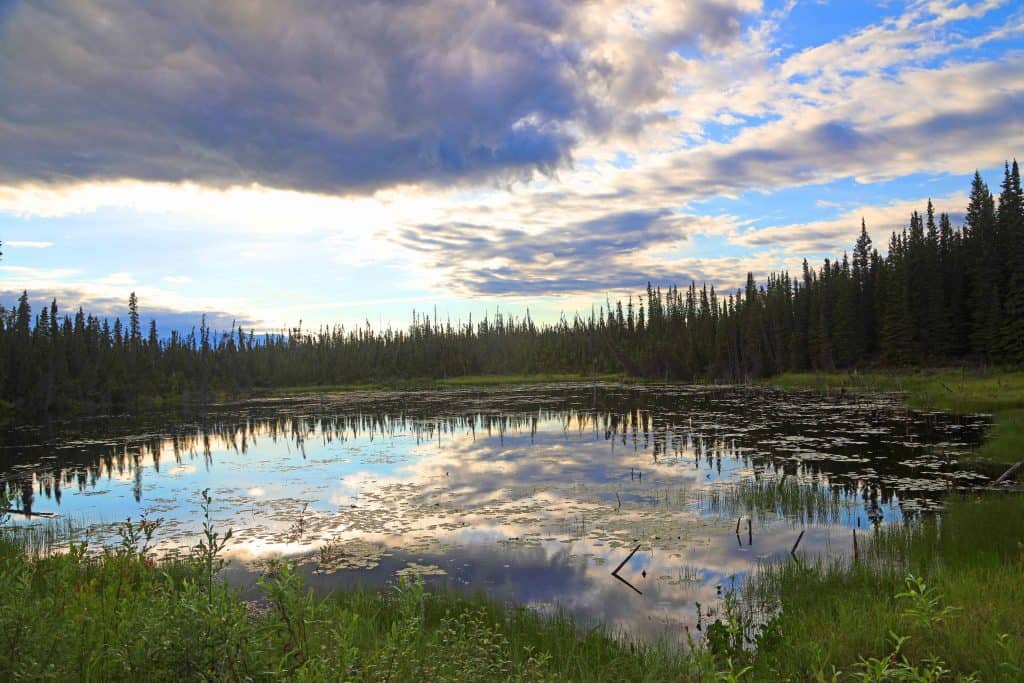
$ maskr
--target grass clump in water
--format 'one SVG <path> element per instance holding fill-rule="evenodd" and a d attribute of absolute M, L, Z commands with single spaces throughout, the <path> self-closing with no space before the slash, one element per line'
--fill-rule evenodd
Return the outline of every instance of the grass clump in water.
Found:
<path fill-rule="evenodd" d="M 747 515 L 763 520 L 780 517 L 792 521 L 805 524 L 834 524 L 839 522 L 843 504 L 838 490 L 813 482 L 801 482 L 792 477 L 784 477 L 777 479 L 747 479 L 737 482 L 718 485 L 698 495 L 698 508 L 715 516 L 732 517 Z"/>

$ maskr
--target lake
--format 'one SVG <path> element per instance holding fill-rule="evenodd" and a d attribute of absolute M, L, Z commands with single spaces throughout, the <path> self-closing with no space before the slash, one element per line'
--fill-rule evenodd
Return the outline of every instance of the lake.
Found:
<path fill-rule="evenodd" d="M 312 395 L 232 402 L 212 407 L 201 419 L 164 415 L 146 418 L 106 417 L 49 427 L 8 429 L 2 436 L 0 476 L 14 496 L 15 524 L 41 524 L 52 514 L 76 523 L 93 545 L 116 542 L 115 524 L 129 517 L 162 518 L 156 539 L 159 553 L 183 552 L 197 541 L 201 525 L 200 492 L 209 488 L 217 527 L 234 529 L 224 576 L 252 595 L 263 560 L 294 556 L 316 590 L 353 585 L 386 586 L 402 575 L 420 575 L 431 585 L 481 592 L 546 612 L 562 609 L 586 624 L 598 620 L 623 633 L 644 638 L 675 637 L 706 622 L 708 609 L 762 561 L 788 556 L 799 537 L 798 554 L 850 554 L 854 528 L 864 539 L 878 525 L 900 523 L 939 511 L 950 490 L 984 484 L 986 477 L 957 461 L 983 440 L 989 418 L 909 411 L 896 395 L 824 395 L 756 387 L 562 383 L 548 385 Z"/>

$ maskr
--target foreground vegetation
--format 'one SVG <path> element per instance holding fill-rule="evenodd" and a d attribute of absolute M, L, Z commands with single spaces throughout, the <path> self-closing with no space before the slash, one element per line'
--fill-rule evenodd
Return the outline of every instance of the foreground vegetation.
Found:
<path fill-rule="evenodd" d="M 0 528 L 0 629 L 6 636 L 0 651 L 0 678 L 7 680 L 253 680 L 528 681 L 951 680 L 1022 680 L 1024 667 L 1024 497 L 992 494 L 954 499 L 941 519 L 877 530 L 854 561 L 799 559 L 764 565 L 740 592 L 726 595 L 719 616 L 690 647 L 636 643 L 598 627 L 584 630 L 564 616 L 543 617 L 523 608 L 450 593 L 429 593 L 418 583 L 402 583 L 390 591 L 350 590 L 324 597 L 314 597 L 290 562 L 271 564 L 260 582 L 262 598 L 250 603 L 217 577 L 221 553 L 232 536 L 216 532 L 207 512 L 204 536 L 188 557 L 156 561 L 148 549 L 159 524 L 145 520 L 121 525 L 121 545 L 96 552 L 79 542 L 52 553 L 54 537 Z"/>
<path fill-rule="evenodd" d="M 900 680 L 923 681 L 952 680 L 1020 681 L 1024 679 L 1024 497 L 993 493 L 983 497 L 971 496 L 951 500 L 941 520 L 929 515 L 915 524 L 879 528 L 857 559 L 792 561 L 765 565 L 744 590 L 747 605 L 767 604 L 779 613 L 763 631 L 752 627 L 751 616 L 736 606 L 734 621 L 756 634 L 758 652 L 750 657 L 753 677 L 760 680 Z"/>
<path fill-rule="evenodd" d="M 421 583 L 404 582 L 388 593 L 354 589 L 326 597 L 313 597 L 290 562 L 273 564 L 260 581 L 263 597 L 251 604 L 217 577 L 221 552 L 232 536 L 215 531 L 207 512 L 204 537 L 187 558 L 155 561 L 148 548 L 159 523 L 145 520 L 122 524 L 120 546 L 92 553 L 85 543 L 72 543 L 62 552 L 50 552 L 52 546 L 29 542 L 17 529 L 0 529 L 0 631 L 6 635 L 0 650 L 0 680 L 327 680 L 412 681 L 712 680 L 716 674 L 713 656 L 694 656 L 676 648 L 624 642 L 599 628 L 582 631 L 566 616 L 542 617 L 523 608 L 496 604 L 481 597 L 426 593 Z"/>
<path fill-rule="evenodd" d="M 753 613 L 735 607 L 736 621 L 755 635 L 760 645 L 752 672 L 756 677 L 831 680 L 844 670 L 844 664 L 861 658 L 865 680 L 937 680 L 966 679 L 1015 681 L 1024 679 L 1024 496 L 992 492 L 985 495 L 959 494 L 950 499 L 941 517 L 927 516 L 902 526 L 880 528 L 857 558 L 766 565 L 745 587 L 746 607 L 767 603 L 779 612 L 763 632 L 753 626 Z M 994 431 L 974 456 L 1007 465 L 1024 457 L 1024 372 L 960 368 L 863 373 L 791 373 L 771 378 L 770 384 L 785 388 L 810 388 L 829 393 L 856 391 L 896 391 L 906 393 L 908 405 L 919 410 L 939 410 L 961 414 L 986 412 L 994 415 Z M 888 656 L 863 657 L 889 649 Z"/>

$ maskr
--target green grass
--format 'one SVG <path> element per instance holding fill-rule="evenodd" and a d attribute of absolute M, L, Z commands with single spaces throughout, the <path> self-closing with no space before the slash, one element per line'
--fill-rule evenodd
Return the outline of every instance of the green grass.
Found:
<path fill-rule="evenodd" d="M 586 375 L 563 373 L 548 373 L 546 374 L 509 375 L 474 375 L 455 377 L 438 380 L 437 384 L 444 386 L 477 386 L 526 384 L 589 381 L 626 381 L 627 377 L 623 374 L 613 373 L 590 375 Z"/>
<path fill-rule="evenodd" d="M 784 562 L 764 565 L 744 587 L 746 610 L 759 606 L 773 617 L 760 636 L 751 674 L 756 680 L 876 680 L 950 680 L 975 674 L 983 681 L 1024 681 L 1024 496 L 993 493 L 950 498 L 941 517 L 927 517 L 913 524 L 883 527 L 861 543 L 860 558 Z M 810 388 L 829 393 L 840 391 L 895 391 L 905 393 L 908 405 L 914 409 L 993 414 L 994 428 L 975 456 L 1005 465 L 1024 458 L 1024 372 L 955 369 L 864 373 L 788 373 L 765 381 L 781 388 Z M 736 607 L 733 620 L 757 632 L 751 613 Z"/>
<path fill-rule="evenodd" d="M 424 591 L 422 583 L 405 583 L 385 592 L 357 589 L 315 598 L 291 563 L 280 562 L 269 567 L 260 581 L 262 599 L 251 604 L 218 578 L 221 552 L 230 539 L 213 529 L 207 513 L 204 537 L 187 558 L 154 561 L 148 549 L 158 525 L 144 521 L 121 525 L 121 546 L 95 551 L 80 543 L 63 544 L 61 527 L 44 532 L 0 527 L 0 680 L 171 681 L 187 680 L 406 681 L 646 681 L 711 680 L 729 665 L 702 651 L 688 652 L 664 645 L 645 645 L 620 639 L 599 626 L 584 630 L 563 614 L 545 617 L 521 607 L 496 603 L 483 597 Z"/>
<path fill-rule="evenodd" d="M 987 497 L 952 500 L 940 521 L 931 517 L 921 524 L 881 528 L 863 547 L 860 559 L 765 564 L 745 589 L 748 602 L 771 604 L 782 611 L 767 630 L 753 663 L 758 680 L 814 680 L 819 673 L 830 674 L 834 668 L 849 674 L 859 671 L 861 659 L 885 658 L 894 648 L 891 634 L 909 637 L 899 653 L 918 665 L 928 659 L 939 656 L 948 670 L 963 675 L 977 672 L 983 680 L 1023 680 L 1024 663 L 1024 497 L 990 493 Z M 912 595 L 897 596 L 908 591 L 907 574 L 921 578 L 926 589 L 909 591 Z"/>
<path fill-rule="evenodd" d="M 1000 463 L 1009 464 L 1024 459 L 1024 372 L 948 369 L 875 373 L 788 373 L 768 379 L 766 383 L 783 388 L 809 388 L 830 392 L 842 390 L 872 390 L 905 392 L 910 407 L 925 410 L 940 410 L 958 414 L 989 413 L 993 415 L 994 427 L 992 434 L 976 453 L 977 457 Z"/>
<path fill-rule="evenodd" d="M 692 660 L 681 652 L 655 647 L 631 648 L 600 630 L 580 632 L 567 617 L 542 618 L 524 609 L 501 606 L 483 599 L 429 593 L 414 582 L 384 594 L 356 589 L 329 598 L 314 598 L 289 564 L 280 565 L 263 579 L 264 602 L 254 607 L 242 601 L 236 593 L 215 579 L 210 589 L 200 566 L 192 562 L 152 565 L 136 554 L 112 552 L 94 560 L 79 552 L 32 561 L 16 550 L 0 547 L 0 623 L 7 641 L 0 645 L 0 679 L 106 680 L 347 680 L 438 681 L 681 680 L 700 675 Z"/>

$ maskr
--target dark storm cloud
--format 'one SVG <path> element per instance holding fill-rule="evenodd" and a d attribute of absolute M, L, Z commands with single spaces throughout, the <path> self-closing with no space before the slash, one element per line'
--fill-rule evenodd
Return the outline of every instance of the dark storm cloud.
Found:
<path fill-rule="evenodd" d="M 245 0 L 142 3 L 125 0 L 14 2 L 0 0 L 0 182 L 132 178 L 163 181 L 191 180 L 218 186 L 258 182 L 270 186 L 329 192 L 367 191 L 396 183 L 522 176 L 535 170 L 550 170 L 569 161 L 576 131 L 607 130 L 616 116 L 589 93 L 622 67 L 585 58 L 586 46 L 578 19 L 587 4 L 564 0 L 518 0 L 500 3 L 477 0 Z M 710 10 L 671 35 L 695 41 L 705 27 L 715 43 L 737 33 L 740 11 L 727 3 L 704 1 Z"/>
<path fill-rule="evenodd" d="M 0 173 L 5 181 L 127 177 L 160 180 L 192 179 L 215 184 L 257 182 L 280 187 L 320 190 L 372 188 L 400 181 L 434 180 L 554 167 L 567 159 L 572 141 L 562 122 L 586 115 L 587 104 L 575 90 L 576 71 L 582 67 L 572 45 L 558 41 L 552 30 L 561 27 L 564 12 L 522 2 L 478 12 L 476 2 L 239 2 L 138 3 L 116 0 L 96 3 L 24 3 L 9 11 L 0 46 Z"/>

